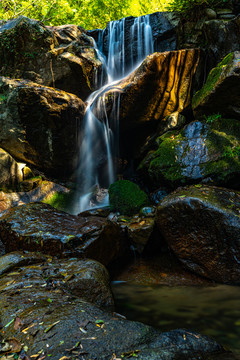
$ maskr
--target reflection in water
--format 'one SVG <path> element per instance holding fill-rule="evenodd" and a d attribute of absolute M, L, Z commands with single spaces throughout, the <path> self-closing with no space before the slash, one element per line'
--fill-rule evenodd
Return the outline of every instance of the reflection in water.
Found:
<path fill-rule="evenodd" d="M 136 320 L 159 328 L 163 331 L 167 331 L 176 328 L 185 328 L 198 331 L 213 338 L 220 343 L 233 351 L 239 360 L 240 358 L 240 287 L 223 285 L 209 286 L 180 286 L 176 287 L 162 286 L 147 286 L 124 283 L 113 284 L 113 290 L 116 302 L 116 308 L 118 312 L 124 315 L 130 320 Z"/>

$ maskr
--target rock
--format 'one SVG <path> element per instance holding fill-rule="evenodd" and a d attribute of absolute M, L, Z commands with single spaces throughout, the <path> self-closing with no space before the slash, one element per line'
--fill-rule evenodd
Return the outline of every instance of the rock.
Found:
<path fill-rule="evenodd" d="M 165 121 L 161 121 L 159 125 L 158 132 L 164 133 L 165 132 L 174 129 L 178 129 L 183 127 L 187 122 L 187 120 L 185 116 L 184 116 L 177 111 L 172 113 L 163 120 Z"/>
<path fill-rule="evenodd" d="M 230 186 L 230 187 L 239 188 L 240 159 L 239 159 L 240 123 L 233 119 L 222 119 L 220 115 L 214 115 L 209 117 L 204 121 L 195 121 L 187 125 L 180 132 L 172 131 L 165 134 L 156 139 L 157 148 L 148 153 L 139 165 L 138 170 L 143 179 L 157 189 L 163 183 L 167 186 L 175 187 L 198 182 L 203 181 L 210 184 Z"/>
<path fill-rule="evenodd" d="M 202 89 L 197 92 L 193 97 L 192 101 L 192 105 L 194 112 L 196 118 L 202 115 L 209 115 L 215 113 L 220 113 L 222 116 L 240 119 L 240 52 L 238 51 L 226 56 L 209 74 L 206 82 Z"/>
<path fill-rule="evenodd" d="M 86 259 L 78 260 L 80 259 L 62 260 L 60 261 L 49 258 L 47 262 L 42 256 L 31 253 L 14 252 L 3 256 L 0 260 L 0 275 L 5 274 L 5 276 L 0 282 L 0 286 L 1 292 L 17 292 L 19 288 L 28 293 L 29 290 L 23 290 L 29 288 L 33 292 L 39 292 L 41 288 L 45 288 L 51 298 L 51 289 L 60 295 L 65 292 L 70 295 L 86 300 L 102 307 L 113 307 L 113 299 L 110 287 L 108 271 L 97 261 Z"/>
<path fill-rule="evenodd" d="M 206 8 L 205 10 L 205 14 L 209 20 L 212 20 L 217 18 L 217 14 L 214 10 L 210 8 Z"/>
<path fill-rule="evenodd" d="M 22 192 L 27 192 L 32 190 L 37 187 L 41 185 L 42 181 L 41 175 L 36 177 L 32 177 L 34 178 L 27 179 L 23 181 L 19 184 L 19 191 Z"/>
<path fill-rule="evenodd" d="M 58 273 L 68 265 L 67 270 L 72 275 L 71 260 L 62 265 L 60 269 L 56 268 L 56 263 L 50 264 L 43 264 L 42 269 L 38 264 L 36 268 L 27 267 L 18 269 L 19 274 L 8 274 L 0 279 L 1 292 L 0 297 L 1 304 L 0 315 L 1 322 L 4 327 L 4 335 L 5 343 L 10 339 L 14 338 L 27 353 L 29 357 L 40 353 L 41 357 L 51 355 L 53 360 L 80 354 L 87 360 L 93 359 L 108 360 L 114 356 L 119 358 L 133 354 L 138 355 L 138 360 L 171 360 L 175 358 L 188 359 L 208 359 L 209 354 L 226 354 L 223 348 L 214 341 L 195 332 L 181 329 L 163 333 L 149 326 L 136 322 L 124 320 L 121 316 L 115 313 L 107 312 L 81 298 L 79 293 L 74 295 L 63 286 L 64 275 Z M 80 287 L 84 282 L 79 273 L 75 277 Z M 96 284 L 91 276 L 89 282 L 89 287 Z M 74 267 L 81 271 L 81 260 Z M 71 278 L 67 281 L 65 276 L 66 283 L 71 282 Z M 71 290 L 72 283 L 68 288 Z"/>
<path fill-rule="evenodd" d="M 0 93 L 4 100 L 0 104 L 0 124 L 1 130 L 0 139 L 0 143 L 3 148 L 16 158 L 34 165 L 40 168 L 47 173 L 62 177 L 68 176 L 75 168 L 78 155 L 78 143 L 77 136 L 85 108 L 84 102 L 76 96 L 62 91 L 47 87 L 42 86 L 27 80 L 17 80 L 1 77 L 0 80 Z"/>
<path fill-rule="evenodd" d="M 47 204 L 37 203 L 28 203 L 30 204 L 15 207 L 10 209 L 0 216 L 0 227 L 1 239 L 5 246 L 7 252 L 18 250 L 39 251 L 53 256 L 62 257 L 70 257 L 91 258 L 97 260 L 105 265 L 124 254 L 127 246 L 125 237 L 120 228 L 115 223 L 100 217 L 93 217 L 87 218 L 71 215 L 55 209 L 51 206 Z"/>
<path fill-rule="evenodd" d="M 100 77 L 103 70 L 102 64 L 95 50 L 93 41 L 85 32 L 82 28 L 75 25 L 68 25 L 48 27 L 44 26 L 41 22 L 22 16 L 6 22 L 0 28 L 0 75 L 7 76 L 14 78 L 22 78 L 31 80 L 39 84 L 58 88 L 65 91 L 75 94 L 85 100 L 92 91 L 96 90 L 97 77 Z"/>
<path fill-rule="evenodd" d="M 206 49 L 208 56 L 208 65 L 210 69 L 214 67 L 227 55 L 231 52 L 235 51 L 239 51 L 240 47 L 240 40 L 239 36 L 240 30 L 240 16 L 239 16 L 229 21 L 223 20 L 211 20 L 204 23 L 203 31 L 205 36 L 206 45 Z"/>
<path fill-rule="evenodd" d="M 129 222 L 125 224 L 128 236 L 131 243 L 135 250 L 140 254 L 143 252 L 150 239 L 153 234 L 155 222 L 155 219 L 152 217 L 145 217 L 143 218 L 133 219 Z"/>
<path fill-rule="evenodd" d="M 46 257 L 41 254 L 31 253 L 26 253 L 17 251 L 5 255 L 0 257 L 0 276 L 4 275 L 2 274 L 8 273 L 15 269 L 15 268 L 22 267 L 29 265 L 40 263 L 46 260 Z"/>
<path fill-rule="evenodd" d="M 34 187 L 34 189 L 26 192 L 18 192 L 4 193 L 2 190 L 0 193 L 0 213 L 12 207 L 30 203 L 31 202 L 43 202 L 49 204 L 54 207 L 61 210 L 70 211 L 73 194 L 70 190 L 65 187 L 49 181 L 43 181 L 38 187 Z M 36 182 L 40 181 L 40 178 L 36 178 L 31 180 L 30 179 L 30 184 L 25 184 L 31 186 Z M 24 182 L 19 185 L 21 186 Z"/>
<path fill-rule="evenodd" d="M 170 247 L 179 259 L 187 268 L 196 273 L 218 282 L 237 284 L 240 282 L 240 235 L 240 193 L 222 188 L 195 185 L 187 188 L 181 188 L 163 199 L 157 209 L 156 221 L 161 232 Z"/>
<path fill-rule="evenodd" d="M 4 150 L 0 148 L 0 187 L 3 189 L 16 189 L 19 182 L 23 181 L 23 172 L 22 170 L 25 164 L 21 164 L 15 161 L 13 157 L 8 153 Z"/>

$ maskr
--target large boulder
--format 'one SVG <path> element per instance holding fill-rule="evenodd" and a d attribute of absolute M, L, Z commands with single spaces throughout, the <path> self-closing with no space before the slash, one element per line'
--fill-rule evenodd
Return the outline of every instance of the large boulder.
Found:
<path fill-rule="evenodd" d="M 50 357 L 54 360 L 72 358 L 77 358 L 105 360 L 137 356 L 139 360 L 170 360 L 179 358 L 191 360 L 196 359 L 209 359 L 213 356 L 227 355 L 223 348 L 214 341 L 205 336 L 190 330 L 175 330 L 164 333 L 149 326 L 138 322 L 128 321 L 118 314 L 104 311 L 95 305 L 88 302 L 100 300 L 100 305 L 105 305 L 103 298 L 107 299 L 111 295 L 105 282 L 95 278 L 97 272 L 105 277 L 106 270 L 99 264 L 88 260 L 68 260 L 61 263 L 48 259 L 48 262 L 31 266 L 18 266 L 3 275 L 0 280 L 0 318 L 3 329 L 3 341 L 1 345 L 1 358 L 15 358 L 20 354 L 21 358 Z M 85 291 L 86 283 L 89 288 L 89 292 Z"/>
<path fill-rule="evenodd" d="M 158 207 L 156 221 L 161 232 L 170 247 L 182 263 L 189 269 L 198 274 L 218 282 L 225 283 L 240 283 L 240 193 L 221 188 L 197 185 L 187 188 L 181 188 L 163 199 Z"/>
<path fill-rule="evenodd" d="M 89 94 L 96 89 L 97 83 L 97 78 L 100 77 L 103 70 L 102 63 L 98 57 L 94 45 L 93 39 L 87 35 L 82 28 L 75 25 L 67 25 L 52 27 L 46 27 L 40 22 L 20 15 L 17 19 L 10 20 L 4 23 L 0 28 L 0 75 L 7 76 L 14 78 L 22 78 L 31 80 L 40 84 L 58 88 L 68 92 L 73 93 L 85 100 Z"/>
<path fill-rule="evenodd" d="M 239 157 L 240 123 L 233 119 L 222 119 L 221 116 L 213 116 L 204 121 L 195 121 L 185 126 L 180 132 L 176 131 L 171 131 L 157 138 L 154 146 L 148 153 L 139 165 L 138 171 L 145 180 L 155 188 L 158 188 L 163 182 L 166 186 L 175 187 L 181 185 L 185 185 L 202 181 L 217 185 L 227 185 L 232 187 L 239 188 L 240 161 Z"/>
<path fill-rule="evenodd" d="M 227 55 L 215 68 L 213 68 L 209 74 L 205 84 L 202 89 L 197 92 L 193 97 L 192 102 L 192 106 L 194 111 L 195 117 L 216 113 L 220 113 L 222 116 L 235 118 L 239 120 L 240 118 L 240 50 Z"/>
<path fill-rule="evenodd" d="M 213 67 L 223 59 L 227 55 L 231 52 L 235 51 L 239 51 L 240 47 L 240 16 L 239 16 L 229 21 L 216 19 L 204 22 L 203 27 L 203 31 L 205 36 L 206 42 L 206 50 L 208 54 L 208 63 Z"/>
<path fill-rule="evenodd" d="M 38 251 L 58 257 L 70 257 L 91 258 L 97 260 L 106 265 L 123 255 L 127 246 L 126 239 L 119 226 L 109 220 L 99 217 L 93 217 L 89 218 L 74 216 L 58 210 L 47 204 L 39 203 L 30 203 L 25 205 L 14 207 L 3 213 L 0 218 L 0 227 L 1 239 L 5 246 L 7 252 L 18 250 Z"/>
<path fill-rule="evenodd" d="M 62 177 L 67 176 L 75 169 L 78 156 L 78 134 L 81 121 L 85 108 L 85 104 L 77 96 L 58 90 L 40 85 L 27 80 L 17 80 L 1 77 L 0 80 L 0 94 L 1 98 L 0 107 L 0 143 L 3 148 L 16 158 L 34 165 L 49 173 Z"/>
<path fill-rule="evenodd" d="M 97 261 L 86 259 L 54 260 L 48 257 L 44 259 L 42 255 L 31 253 L 14 252 L 5 255 L 0 258 L 0 273 L 5 275 L 0 284 L 1 292 L 16 292 L 21 288 L 27 289 L 29 288 L 35 291 L 40 291 L 38 290 L 45 287 L 51 298 L 51 289 L 61 294 L 65 292 L 70 295 L 78 297 L 103 307 L 113 307 L 113 299 L 111 291 L 108 273 L 104 266 Z"/>
<path fill-rule="evenodd" d="M 193 79 L 200 57 L 200 51 L 196 49 L 173 51 L 149 55 L 136 70 L 119 82 L 115 84 L 109 89 L 105 90 L 104 96 L 99 101 L 103 98 L 109 118 L 119 116 L 120 140 L 120 148 L 123 148 L 127 157 L 131 153 L 138 156 L 139 148 L 149 134 L 159 126 L 159 131 L 165 131 L 169 126 L 169 119 L 166 118 L 174 112 L 180 112 L 189 106 L 190 102 L 191 87 Z M 99 119 L 104 118 L 104 111 L 96 113 Z M 118 109 L 119 98 L 121 106 Z M 177 122 L 173 127 L 179 125 Z"/>

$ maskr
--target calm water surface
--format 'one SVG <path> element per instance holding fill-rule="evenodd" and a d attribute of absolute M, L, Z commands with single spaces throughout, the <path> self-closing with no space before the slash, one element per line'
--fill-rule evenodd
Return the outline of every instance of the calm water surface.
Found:
<path fill-rule="evenodd" d="M 124 315 L 130 320 L 139 321 L 153 326 L 165 331 L 177 328 L 186 328 L 198 331 L 213 338 L 220 343 L 233 351 L 237 359 L 240 359 L 240 287 L 223 285 L 185 286 L 174 286 L 154 285 L 150 286 L 130 283 L 115 283 L 114 281 L 112 286 L 116 302 L 117 313 L 118 312 Z"/>

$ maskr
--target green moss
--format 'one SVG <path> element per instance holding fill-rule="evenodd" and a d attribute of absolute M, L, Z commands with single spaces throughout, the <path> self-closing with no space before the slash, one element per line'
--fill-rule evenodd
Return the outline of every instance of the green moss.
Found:
<path fill-rule="evenodd" d="M 74 197 L 74 192 L 72 191 L 68 191 L 70 192 L 55 192 L 52 196 L 47 198 L 42 201 L 43 203 L 48 204 L 59 210 L 66 211 L 68 210 L 71 205 L 72 202 Z"/>
<path fill-rule="evenodd" d="M 205 98 L 213 89 L 215 85 L 216 85 L 220 78 L 224 68 L 232 61 L 234 54 L 235 53 L 230 53 L 214 68 L 211 70 L 208 76 L 205 84 L 202 89 L 197 92 L 196 93 L 193 97 L 192 102 L 192 108 L 196 108 L 203 98 Z"/>
<path fill-rule="evenodd" d="M 139 211 L 144 206 L 148 205 L 148 198 L 146 193 L 140 189 L 138 185 L 127 180 L 120 180 L 110 185 L 109 190 L 109 194 L 110 208 L 114 211 L 118 211 L 122 214 L 131 216 Z"/>

